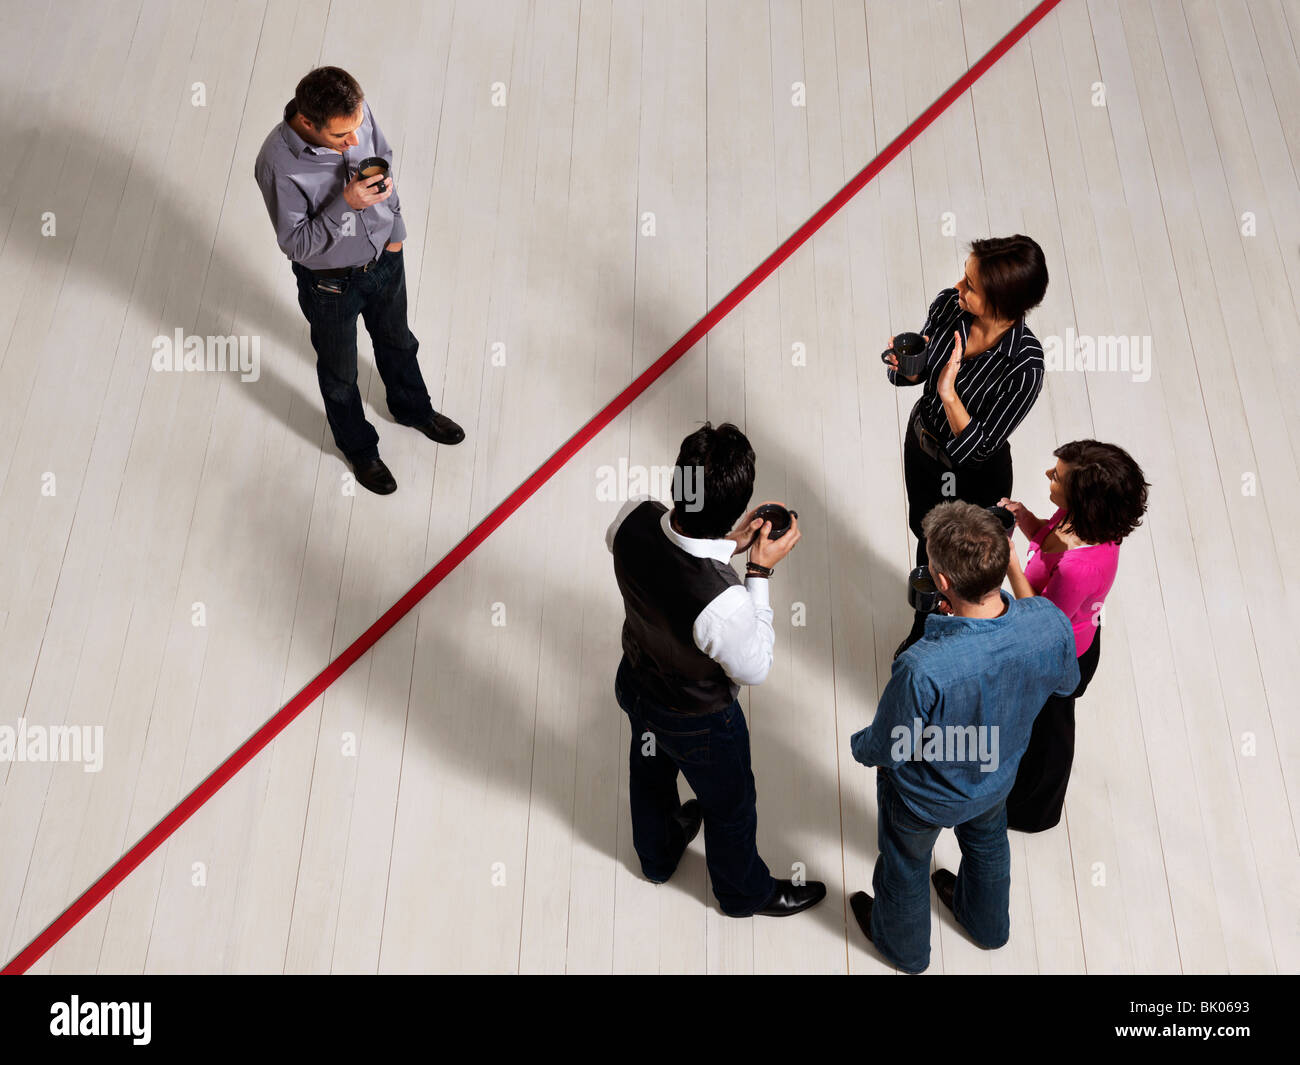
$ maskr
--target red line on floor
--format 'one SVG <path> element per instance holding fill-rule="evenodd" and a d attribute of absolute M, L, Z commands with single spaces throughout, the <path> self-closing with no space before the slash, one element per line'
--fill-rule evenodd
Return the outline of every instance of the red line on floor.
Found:
<path fill-rule="evenodd" d="M 386 612 L 205 779 L 7 965 L 0 974 L 21 974 L 37 961 L 207 801 L 464 560 L 480 544 L 605 427 L 647 389 L 877 175 L 1061 1 L 1043 0 L 838 192 L 621 393 L 572 436 Z"/>

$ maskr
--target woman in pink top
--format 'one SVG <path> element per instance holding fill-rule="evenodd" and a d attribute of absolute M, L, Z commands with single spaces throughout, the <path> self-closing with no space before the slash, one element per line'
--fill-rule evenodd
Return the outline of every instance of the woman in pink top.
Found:
<path fill-rule="evenodd" d="M 1081 678 L 1077 689 L 1068 697 L 1051 696 L 1035 720 L 1030 741 L 1018 769 L 1016 782 L 1007 800 L 1007 827 L 1033 833 L 1054 827 L 1060 820 L 1074 753 L 1074 702 L 1082 695 L 1095 672 L 1099 657 L 1102 606 L 1116 576 L 1120 542 L 1139 525 L 1147 506 L 1147 485 L 1140 466 L 1121 448 L 1089 439 L 1065 444 L 1055 450 L 1056 465 L 1047 471 L 1050 499 L 1058 510 L 1045 522 L 1017 502 L 1005 499 L 1000 504 L 1013 512 L 1018 527 L 1029 538 L 1028 563 L 1022 568 L 1013 542 L 1007 573 L 1016 598 L 1044 595 L 1066 614 L 1073 625 Z"/>

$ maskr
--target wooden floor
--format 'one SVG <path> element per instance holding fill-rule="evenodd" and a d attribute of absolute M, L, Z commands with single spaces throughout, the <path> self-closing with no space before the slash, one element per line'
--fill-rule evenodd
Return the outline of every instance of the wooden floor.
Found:
<path fill-rule="evenodd" d="M 996 953 L 975 948 L 934 900 L 932 972 L 1294 972 L 1300 969 L 1300 718 L 1297 714 L 1300 460 L 1300 0 L 1067 0 L 672 370 L 578 456 L 36 965 L 33 972 L 890 972 L 846 915 L 847 894 L 870 886 L 875 844 L 874 773 L 852 761 L 848 737 L 869 721 L 909 618 L 901 433 L 914 394 L 889 388 L 877 356 L 891 332 L 918 328 L 933 294 L 956 281 L 970 239 L 1026 231 L 1047 251 L 1052 285 L 1030 323 L 1039 336 L 1151 336 L 1150 380 L 1122 372 L 1055 372 L 1013 442 L 1017 498 L 1047 515 L 1046 469 L 1059 442 L 1091 436 L 1129 448 L 1153 482 L 1149 520 L 1124 546 L 1097 677 L 1079 705 L 1078 751 L 1063 824 L 1042 836 L 1013 835 L 1012 939 Z M 88 1 L 0 4 L 0 87 L 10 124 L 0 177 L 0 724 L 104 726 L 104 766 L 0 761 L 0 961 L 13 956 L 608 400 L 653 361 L 1030 9 L 1029 0 L 583 0 L 362 3 Z M 791 920 L 725 918 L 710 895 L 700 839 L 666 887 L 642 880 L 629 837 L 626 719 L 612 699 L 622 608 L 602 534 L 619 505 L 597 497 L 602 466 L 671 464 L 681 438 L 706 419 L 740 423 L 758 452 L 757 495 L 797 506 L 805 536 L 774 584 L 776 664 L 767 683 L 745 693 L 759 794 L 759 848 L 778 877 L 799 863 L 830 889 L 824 904 Z M 466 443 L 445 449 L 391 422 L 363 331 L 361 385 L 399 492 L 350 496 L 323 414 L 306 325 L 252 176 L 253 158 L 303 72 L 325 62 L 355 74 L 395 150 L 413 328 L 434 404 L 466 427 Z M 261 376 L 151 370 L 153 337 L 184 333 L 260 337 Z M 935 860 L 955 869 L 956 840 L 944 833 Z"/>

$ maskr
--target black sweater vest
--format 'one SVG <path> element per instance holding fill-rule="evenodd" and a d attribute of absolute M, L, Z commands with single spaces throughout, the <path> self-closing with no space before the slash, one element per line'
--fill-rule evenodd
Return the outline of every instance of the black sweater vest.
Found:
<path fill-rule="evenodd" d="M 668 508 L 656 501 L 646 501 L 632 511 L 619 527 L 613 542 L 614 569 L 626 608 L 621 642 L 627 661 L 645 694 L 655 701 L 686 714 L 711 714 L 729 707 L 738 689 L 720 666 L 695 646 L 693 623 L 708 604 L 729 587 L 743 583 L 730 565 L 715 559 L 694 557 L 669 539 L 659 523 Z"/>

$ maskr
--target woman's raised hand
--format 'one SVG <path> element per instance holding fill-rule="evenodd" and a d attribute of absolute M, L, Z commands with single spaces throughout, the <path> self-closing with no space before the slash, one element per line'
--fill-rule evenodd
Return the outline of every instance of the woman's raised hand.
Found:
<path fill-rule="evenodd" d="M 959 330 L 954 332 L 954 345 L 952 353 L 940 374 L 936 384 L 936 390 L 941 400 L 956 399 L 955 380 L 960 369 L 964 348 L 962 337 Z"/>

